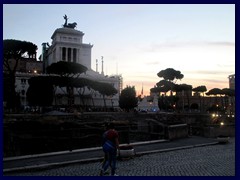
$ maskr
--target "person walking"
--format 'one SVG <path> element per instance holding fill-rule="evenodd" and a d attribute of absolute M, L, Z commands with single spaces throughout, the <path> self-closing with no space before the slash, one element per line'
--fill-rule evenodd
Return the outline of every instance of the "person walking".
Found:
<path fill-rule="evenodd" d="M 110 166 L 111 168 L 111 174 L 112 176 L 116 176 L 116 172 L 115 174 L 116 168 L 117 150 L 119 147 L 118 132 L 116 131 L 113 123 L 108 123 L 106 127 L 107 129 L 104 133 L 102 139 L 103 137 L 102 146 L 104 154 L 104 158 L 101 169 L 100 174 L 100 176 L 107 174 L 107 170 Z"/>

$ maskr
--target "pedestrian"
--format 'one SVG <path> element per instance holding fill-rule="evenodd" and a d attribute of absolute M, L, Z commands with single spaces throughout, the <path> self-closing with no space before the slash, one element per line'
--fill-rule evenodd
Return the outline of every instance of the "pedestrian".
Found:
<path fill-rule="evenodd" d="M 115 170 L 116 172 L 116 167 L 117 151 L 119 148 L 118 132 L 116 131 L 113 123 L 108 123 L 106 126 L 106 130 L 103 135 L 102 140 L 102 146 L 104 154 L 104 158 L 101 169 L 100 174 L 100 176 L 107 174 L 107 170 L 110 166 L 111 168 L 111 174 L 112 176 L 116 176 Z"/>

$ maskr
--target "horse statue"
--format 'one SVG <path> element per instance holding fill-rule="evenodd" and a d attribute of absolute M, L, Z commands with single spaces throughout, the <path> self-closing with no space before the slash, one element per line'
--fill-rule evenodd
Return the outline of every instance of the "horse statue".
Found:
<path fill-rule="evenodd" d="M 63 16 L 63 17 L 65 21 L 64 25 L 62 26 L 65 27 L 74 29 L 77 25 L 77 23 L 76 22 L 72 23 L 67 23 L 68 19 L 69 19 L 66 14 Z"/>
<path fill-rule="evenodd" d="M 76 22 L 72 23 L 67 23 L 69 24 L 65 27 L 72 28 L 74 29 L 77 25 L 77 23 Z"/>

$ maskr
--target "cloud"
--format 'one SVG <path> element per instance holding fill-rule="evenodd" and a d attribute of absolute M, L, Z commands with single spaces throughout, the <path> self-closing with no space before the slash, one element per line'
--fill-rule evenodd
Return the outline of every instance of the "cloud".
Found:
<path fill-rule="evenodd" d="M 219 74 L 219 72 L 208 70 L 210 71 L 204 70 L 201 70 L 197 71 L 193 71 L 192 73 L 199 74 L 210 75 L 208 74 L 212 75 Z"/>
<path fill-rule="evenodd" d="M 157 78 L 158 80 L 157 74 L 156 76 L 152 75 L 136 74 L 138 75 L 131 75 L 127 76 L 127 81 L 144 82 L 142 81 L 151 82 L 156 82 Z"/>
<path fill-rule="evenodd" d="M 235 43 L 231 42 L 209 42 L 205 44 L 216 46 L 228 46 L 235 47 Z"/>
<path fill-rule="evenodd" d="M 206 70 L 198 70 L 196 71 L 185 71 L 184 74 L 187 74 L 185 73 L 189 74 L 193 74 L 202 75 L 200 74 L 207 75 L 221 75 L 232 74 L 232 72 L 220 71 Z"/>
<path fill-rule="evenodd" d="M 159 65 L 161 63 L 158 61 L 153 61 L 151 62 L 147 62 L 144 64 L 149 65 Z"/>
<path fill-rule="evenodd" d="M 197 41 L 195 42 L 168 42 L 157 44 L 159 43 L 153 43 L 148 46 L 142 47 L 139 48 L 140 51 L 149 52 L 156 52 L 169 49 L 176 48 L 182 48 L 199 47 L 213 46 L 217 47 L 215 46 L 227 47 L 225 46 L 231 47 L 235 47 L 235 43 L 233 42 L 215 42 Z"/>
<path fill-rule="evenodd" d="M 216 84 L 220 83 L 224 83 L 228 80 L 223 80 L 209 79 L 203 79 L 204 82 L 214 83 L 218 83 Z"/>
<path fill-rule="evenodd" d="M 235 64 L 217 64 L 218 67 L 223 68 L 231 68 L 235 66 Z"/>

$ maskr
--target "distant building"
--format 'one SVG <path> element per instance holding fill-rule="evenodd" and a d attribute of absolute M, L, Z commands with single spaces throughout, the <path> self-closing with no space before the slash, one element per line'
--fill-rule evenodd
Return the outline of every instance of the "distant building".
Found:
<path fill-rule="evenodd" d="M 83 39 L 84 33 L 72 27 L 65 24 L 62 28 L 56 29 L 51 37 L 52 41 L 51 46 L 47 43 L 42 43 L 42 53 L 40 57 L 40 62 L 35 59 L 24 59 L 20 61 L 17 71 L 16 76 L 16 92 L 20 94 L 21 100 L 22 105 L 28 105 L 26 98 L 26 93 L 29 86 L 27 80 L 34 76 L 45 76 L 46 68 L 52 64 L 60 61 L 73 62 L 78 63 L 87 67 L 88 69 L 86 73 L 79 75 L 82 77 L 95 81 L 109 83 L 113 85 L 119 92 L 115 95 L 110 97 L 106 97 L 106 103 L 107 107 L 118 107 L 119 95 L 122 89 L 123 80 L 121 75 L 104 75 L 103 67 L 104 63 L 102 56 L 102 69 L 101 74 L 97 71 L 92 70 L 91 65 L 91 50 L 94 45 L 83 43 Z M 103 98 L 100 93 L 91 91 L 92 90 L 84 87 L 84 95 L 79 89 L 75 88 L 74 91 L 74 105 L 79 105 L 100 107 L 104 106 Z M 66 88 L 56 88 L 56 98 L 53 103 L 53 105 L 61 106 L 64 105 L 68 105 L 67 91 Z M 85 98 L 83 103 L 82 98 Z"/>
<path fill-rule="evenodd" d="M 156 94 L 152 94 L 149 96 L 145 96 L 140 100 L 139 100 L 137 109 L 138 111 L 151 112 L 155 112 L 159 111 L 158 102 L 158 95 Z"/>
<path fill-rule="evenodd" d="M 235 74 L 230 75 L 228 76 L 229 82 L 229 87 L 230 89 L 234 89 L 235 91 Z"/>
<path fill-rule="evenodd" d="M 229 103 L 227 108 L 230 115 L 231 114 L 235 112 L 235 97 L 229 97 L 228 100 Z M 229 88 L 235 90 L 235 74 L 230 75 L 228 76 L 229 82 Z"/>
<path fill-rule="evenodd" d="M 18 65 L 16 69 L 17 72 L 24 73 L 42 73 L 43 69 L 43 67 L 41 66 L 43 66 L 41 61 L 37 61 L 35 58 L 23 58 L 19 60 Z M 8 61 L 8 62 L 10 66 L 10 70 L 11 68 L 12 70 L 15 65 L 16 61 L 13 59 L 11 60 Z M 6 71 L 7 70 L 5 66 L 3 66 L 5 68 L 2 70 Z"/>
<path fill-rule="evenodd" d="M 91 50 L 93 46 L 93 45 L 89 44 L 85 44 L 83 43 L 83 39 L 84 33 L 75 29 L 71 28 L 63 27 L 64 28 L 59 28 L 55 30 L 51 38 L 52 39 L 52 43 L 50 47 L 48 49 L 46 62 L 45 67 L 49 66 L 50 65 L 59 61 L 74 62 L 83 65 L 89 69 L 91 69 Z"/>
<path fill-rule="evenodd" d="M 181 91 L 183 92 L 178 92 L 175 94 L 178 98 L 178 99 L 177 103 L 172 105 L 172 108 L 178 107 L 180 110 L 185 111 L 199 112 L 201 111 L 206 112 L 210 107 L 214 106 L 218 106 L 226 110 L 228 114 L 234 114 L 235 112 L 235 97 L 233 96 L 228 97 L 222 96 L 215 96 L 213 95 L 209 96 L 203 95 L 203 93 L 196 92 L 192 93 L 192 91 L 185 92 Z M 143 100 L 139 101 L 138 110 L 143 110 L 152 111 L 152 109 L 156 109 L 158 108 L 154 108 L 158 106 L 158 101 L 159 97 L 164 97 L 163 93 L 151 93 L 150 96 L 146 96 Z M 229 82 L 229 88 L 235 90 L 235 74 L 228 76 Z"/>

